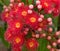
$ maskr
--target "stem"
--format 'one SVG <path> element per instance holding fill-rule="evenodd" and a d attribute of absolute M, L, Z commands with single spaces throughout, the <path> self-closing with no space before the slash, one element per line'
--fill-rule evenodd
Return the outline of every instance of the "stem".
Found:
<path fill-rule="evenodd" d="M 60 30 L 60 16 L 59 14 L 58 21 L 58 30 Z"/>

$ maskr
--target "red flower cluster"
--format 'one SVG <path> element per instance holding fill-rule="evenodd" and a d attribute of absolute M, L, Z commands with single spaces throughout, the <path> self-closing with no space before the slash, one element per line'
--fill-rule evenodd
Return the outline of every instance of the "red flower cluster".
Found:
<path fill-rule="evenodd" d="M 52 33 L 53 29 L 52 27 L 53 23 L 52 22 L 52 18 L 48 18 L 46 19 L 45 20 L 44 15 L 40 14 L 33 10 L 34 6 L 33 5 L 25 6 L 24 3 L 20 2 L 22 3 L 10 3 L 9 7 L 4 7 L 4 11 L 2 13 L 2 20 L 6 22 L 7 22 L 8 27 L 7 28 L 7 29 L 4 35 L 6 41 L 8 41 L 12 46 L 12 51 L 21 51 L 22 50 L 22 46 L 25 45 L 26 45 L 27 48 L 33 51 L 34 49 L 35 51 L 37 47 L 38 49 L 39 44 L 37 40 L 35 39 L 38 38 L 47 37 L 48 41 L 49 40 L 52 38 L 49 36 L 45 36 L 47 35 L 43 32 L 47 32 Z M 59 14 L 59 5 L 58 5 L 60 1 L 54 0 L 37 0 L 36 3 L 39 10 L 42 9 L 47 10 L 45 11 L 51 12 L 52 11 L 55 15 Z M 31 32 L 30 35 L 29 34 L 29 32 Z M 30 36 L 31 34 L 31 37 L 28 36 Z"/>
<path fill-rule="evenodd" d="M 31 30 L 34 29 L 32 30 L 36 29 L 36 26 L 38 26 L 38 20 L 39 16 L 36 12 L 29 9 L 29 7 L 24 5 L 24 3 L 12 3 L 14 4 L 11 3 L 7 9 L 6 7 L 2 13 L 2 20 L 6 22 L 7 22 L 8 26 L 8 27 L 4 35 L 6 41 L 7 40 L 12 46 L 12 51 L 21 51 L 22 48 L 19 47 L 22 47 L 25 41 L 29 43 L 31 42 L 25 40 L 25 36 L 27 33 L 25 32 L 28 32 L 30 28 Z M 30 41 L 34 44 L 31 48 L 31 49 L 34 48 L 34 49 L 39 46 L 37 44 L 39 43 L 35 40 Z M 27 46 L 27 47 L 31 47 L 29 46 L 31 45 Z M 30 12 L 31 11 L 33 12 Z M 36 42 L 37 42 L 37 43 L 36 44 Z M 36 47 L 35 48 L 35 46 L 36 46 Z"/>

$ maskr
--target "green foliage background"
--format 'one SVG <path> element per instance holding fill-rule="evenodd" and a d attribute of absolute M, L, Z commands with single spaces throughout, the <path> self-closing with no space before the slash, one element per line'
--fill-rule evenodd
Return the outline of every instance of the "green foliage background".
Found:
<path fill-rule="evenodd" d="M 46 46 L 49 42 L 47 40 L 43 39 L 38 39 L 38 41 L 40 44 L 38 48 L 38 51 L 49 51 L 46 47 Z M 4 40 L 4 33 L 6 29 L 4 28 L 6 27 L 0 27 L 0 38 L 5 46 L 8 48 L 10 47 L 9 43 Z M 0 0 L 0 13 L 1 13 L 3 9 L 3 5 L 7 5 L 8 7 L 9 3 L 9 0 Z M 57 25 L 58 18 L 59 17 L 55 18 L 54 19 L 53 21 L 56 27 L 54 28 L 57 28 L 58 24 Z M 29 2 L 30 5 L 32 2 L 32 0 L 28 0 Z M 23 1 L 26 5 L 26 0 L 22 0 L 22 3 Z M 27 51 L 26 48 L 23 48 L 23 51 Z M 45 15 L 45 17 L 48 17 L 52 15 L 50 15 Z M 35 1 L 37 0 L 34 0 L 34 5 L 35 3 Z M 5 26 L 6 26 L 6 25 L 5 24 Z"/>

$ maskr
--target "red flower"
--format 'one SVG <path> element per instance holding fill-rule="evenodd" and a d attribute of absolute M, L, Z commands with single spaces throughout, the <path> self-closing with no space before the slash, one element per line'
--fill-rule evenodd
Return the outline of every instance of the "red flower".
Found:
<path fill-rule="evenodd" d="M 4 35 L 5 40 L 9 42 L 10 43 L 11 43 L 14 36 L 13 35 L 12 31 L 9 29 L 7 29 Z"/>
<path fill-rule="evenodd" d="M 11 19 L 9 13 L 9 11 L 3 11 L 1 16 L 2 20 L 6 22 Z"/>
<path fill-rule="evenodd" d="M 21 34 L 16 34 L 13 38 L 12 44 L 15 45 L 21 45 L 19 46 L 23 45 L 24 41 L 24 36 Z"/>
<path fill-rule="evenodd" d="M 26 5 L 25 7 L 23 3 L 16 3 L 12 5 L 14 6 L 12 7 L 11 8 L 10 13 L 11 17 L 20 19 L 24 18 L 22 19 L 26 18 L 27 14 L 28 7 Z"/>
<path fill-rule="evenodd" d="M 19 16 L 20 14 L 23 19 L 27 19 L 28 13 L 27 14 L 28 10 L 28 7 L 26 6 L 24 6 L 20 8 L 19 11 Z"/>
<path fill-rule="evenodd" d="M 31 28 L 35 29 L 38 25 L 38 21 L 39 15 L 35 12 L 33 10 L 33 13 L 28 15 L 28 18 L 27 16 L 26 22 Z"/>
<path fill-rule="evenodd" d="M 38 46 L 38 41 L 37 43 L 36 39 L 30 38 L 32 39 L 28 39 L 26 43 L 26 47 L 29 49 L 33 49 L 32 50 L 37 48 Z"/>
<path fill-rule="evenodd" d="M 41 0 L 41 5 L 42 3 L 43 8 L 47 8 L 52 6 L 52 4 L 51 0 L 47 1 L 49 0 Z"/>
<path fill-rule="evenodd" d="M 23 25 L 23 24 L 19 19 L 15 19 L 15 20 L 8 21 L 8 27 L 12 29 L 10 30 L 16 31 L 20 31 L 22 29 Z"/>

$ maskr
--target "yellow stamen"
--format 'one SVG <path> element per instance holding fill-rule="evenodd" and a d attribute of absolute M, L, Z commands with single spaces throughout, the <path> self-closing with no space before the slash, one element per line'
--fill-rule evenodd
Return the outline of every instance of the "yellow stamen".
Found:
<path fill-rule="evenodd" d="M 48 7 L 48 3 L 46 2 L 44 2 L 44 4 L 47 8 Z"/>
<path fill-rule="evenodd" d="M 16 24 L 16 28 L 20 28 L 20 23 L 18 21 Z"/>
<path fill-rule="evenodd" d="M 34 23 L 35 21 L 36 23 L 36 18 L 32 17 L 31 16 L 30 21 Z"/>
<path fill-rule="evenodd" d="M 5 17 L 8 17 L 9 15 L 9 13 L 6 13 Z"/>
<path fill-rule="evenodd" d="M 21 41 L 21 40 L 18 36 L 15 40 L 16 43 L 20 43 Z"/>
<path fill-rule="evenodd" d="M 26 11 L 22 11 L 22 16 L 26 16 L 27 14 L 27 12 Z"/>
<path fill-rule="evenodd" d="M 32 43 L 31 41 L 29 44 L 30 47 L 33 47 L 34 45 L 33 41 Z"/>

